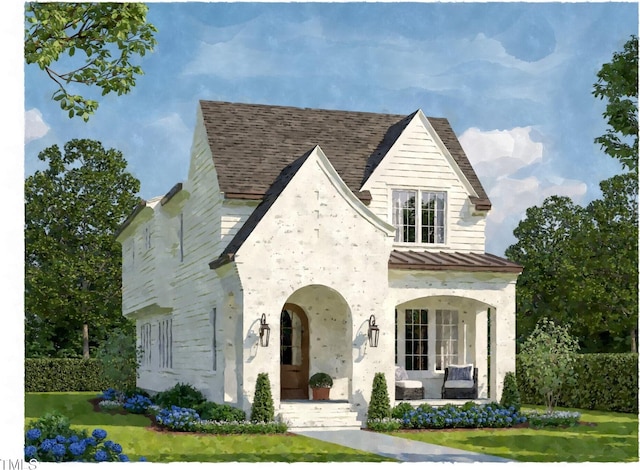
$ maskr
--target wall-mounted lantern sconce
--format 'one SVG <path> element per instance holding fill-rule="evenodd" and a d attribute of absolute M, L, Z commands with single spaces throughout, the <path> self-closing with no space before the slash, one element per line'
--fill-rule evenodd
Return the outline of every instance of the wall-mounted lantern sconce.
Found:
<path fill-rule="evenodd" d="M 266 347 L 269 345 L 270 329 L 269 325 L 266 322 L 266 315 L 262 314 L 260 321 L 260 325 L 259 332 L 260 342 L 261 346 Z"/>
<path fill-rule="evenodd" d="M 379 333 L 379 329 L 375 322 L 375 316 L 371 314 L 369 321 L 368 335 L 369 343 L 371 347 L 377 347 L 378 345 Z"/>

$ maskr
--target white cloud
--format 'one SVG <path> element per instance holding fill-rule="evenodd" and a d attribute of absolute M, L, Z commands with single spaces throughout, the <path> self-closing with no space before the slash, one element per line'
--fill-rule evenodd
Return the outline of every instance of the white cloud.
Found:
<path fill-rule="evenodd" d="M 50 128 L 43 120 L 41 112 L 38 109 L 34 108 L 25 112 L 25 144 L 43 137 L 47 134 Z"/>
<path fill-rule="evenodd" d="M 496 130 L 483 132 L 476 128 L 470 128 L 461 135 L 459 139 L 476 171 L 481 172 L 480 168 L 486 168 L 485 174 L 490 174 L 496 177 L 512 174 L 522 168 L 542 160 L 543 144 L 539 142 L 534 142 L 531 138 L 532 127 L 517 127 L 510 130 Z"/>
<path fill-rule="evenodd" d="M 508 130 L 496 130 L 483 132 L 475 128 L 467 129 L 459 139 L 492 202 L 492 209 L 487 218 L 487 240 L 488 252 L 493 247 L 503 247 L 513 241 L 513 237 L 504 230 L 504 224 L 522 219 L 528 207 L 541 204 L 550 195 L 568 196 L 576 201 L 586 194 L 587 186 L 584 182 L 550 174 L 541 177 L 531 174 L 525 176 L 528 168 L 543 162 L 544 146 L 541 142 L 534 142 L 531 137 L 532 127 L 522 128 L 518 127 Z"/>

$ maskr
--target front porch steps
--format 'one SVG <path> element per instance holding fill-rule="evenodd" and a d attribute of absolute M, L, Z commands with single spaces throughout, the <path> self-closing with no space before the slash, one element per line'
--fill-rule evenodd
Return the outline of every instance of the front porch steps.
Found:
<path fill-rule="evenodd" d="M 337 428 L 351 428 L 358 429 L 362 427 L 362 423 L 357 418 L 357 412 L 352 411 L 350 403 L 343 401 L 323 401 L 301 400 L 288 400 L 281 402 L 280 407 L 276 414 L 280 414 L 283 420 L 288 423 L 290 428 L 320 428 L 324 429 Z"/>

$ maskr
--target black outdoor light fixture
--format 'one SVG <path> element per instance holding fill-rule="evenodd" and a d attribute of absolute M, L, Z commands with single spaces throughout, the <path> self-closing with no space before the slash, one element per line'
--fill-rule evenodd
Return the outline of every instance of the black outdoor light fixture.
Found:
<path fill-rule="evenodd" d="M 377 347 L 378 345 L 379 333 L 379 329 L 375 322 L 375 316 L 371 315 L 369 319 L 368 337 L 370 346 L 373 347 Z"/>
<path fill-rule="evenodd" d="M 269 345 L 270 329 L 269 325 L 266 322 L 266 315 L 263 313 L 260 320 L 260 326 L 259 330 L 260 342 L 261 346 L 266 347 Z"/>

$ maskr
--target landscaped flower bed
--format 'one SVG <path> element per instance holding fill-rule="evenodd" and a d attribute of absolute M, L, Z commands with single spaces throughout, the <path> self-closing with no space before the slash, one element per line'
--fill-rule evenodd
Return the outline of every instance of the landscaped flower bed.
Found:
<path fill-rule="evenodd" d="M 504 407 L 496 403 L 481 405 L 469 402 L 463 406 L 447 405 L 437 408 L 424 404 L 415 408 L 405 403 L 399 404 L 394 410 L 393 417 L 380 420 L 369 420 L 367 424 L 369 429 L 376 431 L 382 431 L 387 432 L 402 429 L 438 429 L 461 428 L 500 428 L 511 427 L 526 422 L 528 418 L 511 407 Z"/>
<path fill-rule="evenodd" d="M 87 430 L 72 431 L 69 426 L 68 418 L 58 414 L 49 414 L 37 421 L 25 434 L 25 445 L 24 452 L 25 460 L 35 459 L 39 462 L 129 462 L 128 456 L 124 453 L 121 445 L 110 440 L 106 440 L 107 432 L 102 429 L 94 429 L 89 437 Z"/>
<path fill-rule="evenodd" d="M 127 412 L 145 414 L 151 418 L 158 428 L 176 432 L 194 432 L 216 434 L 273 434 L 286 433 L 288 429 L 287 424 L 279 421 L 265 422 L 253 422 L 246 419 L 243 411 L 229 406 L 206 401 L 202 401 L 196 405 L 197 410 L 202 410 L 204 418 L 214 416 L 216 419 L 204 419 L 196 409 L 174 405 L 162 406 L 155 405 L 153 399 L 137 394 L 128 397 L 124 394 L 113 389 L 108 389 L 99 396 L 103 400 L 99 402 L 100 409 L 115 409 L 117 404 Z M 163 401 L 184 401 L 184 395 L 196 395 L 192 387 L 184 384 L 180 384 L 172 389 L 161 393 Z"/>
<path fill-rule="evenodd" d="M 551 426 L 571 427 L 579 424 L 581 416 L 580 412 L 560 411 L 554 411 L 550 412 L 546 411 L 542 412 L 538 411 L 534 411 L 526 413 L 526 417 L 531 426 L 537 428 Z"/>

